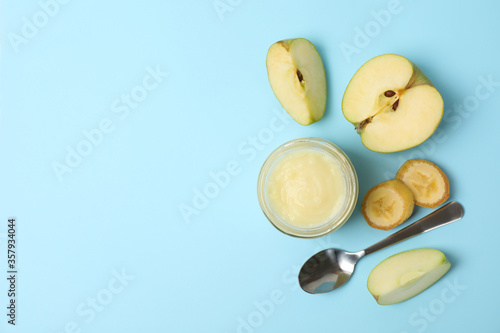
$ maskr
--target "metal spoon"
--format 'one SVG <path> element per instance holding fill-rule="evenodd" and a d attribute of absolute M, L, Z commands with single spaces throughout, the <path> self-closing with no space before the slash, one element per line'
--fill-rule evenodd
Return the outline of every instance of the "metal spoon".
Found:
<path fill-rule="evenodd" d="M 299 273 L 299 283 L 302 289 L 307 292 L 313 294 L 320 294 L 330 292 L 346 283 L 353 273 L 356 264 L 360 259 L 369 254 L 417 235 L 434 229 L 450 223 L 459 220 L 463 217 L 464 211 L 461 204 L 453 201 L 401 230 L 391 235 L 379 242 L 361 251 L 352 253 L 337 249 L 327 249 L 319 252 L 306 261 Z"/>

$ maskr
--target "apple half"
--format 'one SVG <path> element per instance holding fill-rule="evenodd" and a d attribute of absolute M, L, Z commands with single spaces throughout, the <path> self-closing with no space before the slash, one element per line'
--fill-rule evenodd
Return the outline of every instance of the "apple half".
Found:
<path fill-rule="evenodd" d="M 323 117 L 326 105 L 327 88 L 325 70 L 320 55 L 312 43 L 306 39 L 302 38 L 283 40 L 275 43 L 269 48 L 266 61 L 268 76 L 271 87 L 276 97 L 285 110 L 289 113 L 291 117 L 301 125 L 309 125 L 319 120 Z"/>
<path fill-rule="evenodd" d="M 386 54 L 375 57 L 364 64 L 355 74 L 348 85 L 343 97 L 342 108 L 345 118 L 354 125 L 363 143 L 368 149 L 378 152 L 393 152 L 408 149 L 418 145 L 431 136 L 438 126 L 442 118 L 444 107 L 443 99 L 438 91 L 418 67 L 403 56 L 392 54 Z"/>
<path fill-rule="evenodd" d="M 408 299 L 420 293 L 429 287 L 437 281 L 449 270 L 450 266 L 449 262 L 441 251 L 427 248 L 422 248 L 399 253 L 388 258 L 380 263 L 373 269 L 368 278 L 367 287 L 379 305 L 387 305 L 399 303 Z"/>

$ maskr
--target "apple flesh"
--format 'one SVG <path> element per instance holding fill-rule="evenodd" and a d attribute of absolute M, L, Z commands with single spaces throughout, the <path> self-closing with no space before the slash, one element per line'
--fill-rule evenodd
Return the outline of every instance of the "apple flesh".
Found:
<path fill-rule="evenodd" d="M 425 248 L 408 251 L 396 254 L 379 263 L 372 271 L 369 276 L 367 285 L 368 289 L 379 305 L 387 305 L 399 303 L 408 299 L 420 293 L 429 287 L 441 278 L 450 269 L 450 264 L 442 252 L 434 249 L 429 249 Z"/>
<path fill-rule="evenodd" d="M 404 150 L 418 145 L 423 142 L 433 134 L 440 122 L 443 114 L 444 104 L 441 95 L 419 68 L 403 56 L 391 54 L 386 54 L 374 58 L 365 63 L 355 74 L 346 88 L 342 103 L 342 108 L 345 118 L 354 125 L 361 137 L 362 142 L 368 149 L 379 152 L 392 152 Z"/>
<path fill-rule="evenodd" d="M 327 95 L 325 70 L 319 53 L 311 42 L 303 38 L 297 38 L 280 41 L 274 44 L 269 48 L 266 61 L 268 76 L 271 87 L 279 102 L 295 121 L 302 125 L 309 125 L 319 120 L 323 117 L 326 105 L 326 95 Z"/>

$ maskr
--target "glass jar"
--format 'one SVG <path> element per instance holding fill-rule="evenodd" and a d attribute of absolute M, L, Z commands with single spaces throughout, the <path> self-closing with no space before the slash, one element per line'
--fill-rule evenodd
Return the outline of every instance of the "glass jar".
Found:
<path fill-rule="evenodd" d="M 314 238 L 323 236 L 336 230 L 342 226 L 350 217 L 356 205 L 358 196 L 358 181 L 356 172 L 351 162 L 347 156 L 339 147 L 328 141 L 317 138 L 307 137 L 289 141 L 275 149 L 265 161 L 259 173 L 257 188 L 259 203 L 263 212 L 270 222 L 280 231 L 288 235 L 301 238 Z M 310 227 L 299 227 L 291 224 L 278 216 L 270 204 L 267 189 L 269 174 L 279 160 L 291 152 L 299 150 L 316 150 L 324 153 L 333 159 L 340 169 L 345 185 L 345 198 L 341 208 L 336 214 L 320 224 Z"/>

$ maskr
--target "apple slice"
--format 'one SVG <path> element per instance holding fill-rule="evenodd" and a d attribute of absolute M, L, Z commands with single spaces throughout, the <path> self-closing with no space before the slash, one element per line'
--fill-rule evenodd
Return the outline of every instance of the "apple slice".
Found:
<path fill-rule="evenodd" d="M 297 38 L 280 41 L 274 44 L 269 48 L 266 62 L 269 81 L 272 89 L 279 102 L 295 121 L 302 125 L 309 125 L 321 119 L 325 111 L 327 90 L 326 89 L 326 75 L 320 55 L 312 43 L 304 38 Z"/>
<path fill-rule="evenodd" d="M 367 286 L 369 291 L 374 297 L 378 304 L 383 305 L 387 305 L 399 303 L 408 299 L 422 292 L 441 278 L 450 269 L 450 264 L 443 253 L 438 250 L 425 248 L 423 249 L 417 249 L 399 253 L 388 258 L 377 265 L 371 272 L 368 278 Z"/>
<path fill-rule="evenodd" d="M 440 122 L 443 114 L 444 105 L 441 95 L 419 68 L 401 55 L 386 54 L 374 58 L 365 63 L 355 74 L 348 85 L 344 94 L 342 105 L 343 114 L 348 121 L 354 124 L 361 137 L 362 142 L 368 149 L 379 152 L 392 152 L 404 150 L 418 145 L 423 142 L 433 134 Z"/>

